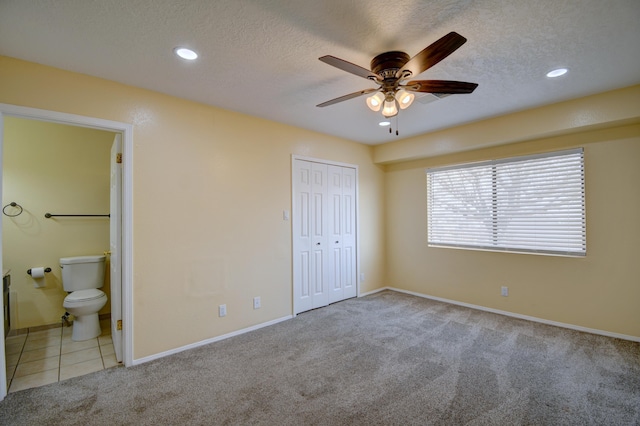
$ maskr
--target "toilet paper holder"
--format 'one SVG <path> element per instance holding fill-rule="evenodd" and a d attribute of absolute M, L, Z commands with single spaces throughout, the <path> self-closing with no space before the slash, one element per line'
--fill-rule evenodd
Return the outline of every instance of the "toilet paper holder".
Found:
<path fill-rule="evenodd" d="M 44 269 L 44 272 L 47 273 L 51 272 L 51 268 L 49 267 L 48 267 Z M 27 274 L 31 275 L 33 270 L 29 269 L 27 270 Z"/>

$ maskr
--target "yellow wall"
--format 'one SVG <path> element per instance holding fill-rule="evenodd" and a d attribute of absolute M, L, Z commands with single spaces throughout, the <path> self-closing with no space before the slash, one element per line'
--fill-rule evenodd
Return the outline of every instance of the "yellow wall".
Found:
<path fill-rule="evenodd" d="M 387 165 L 385 180 L 386 189 L 387 285 L 423 294 L 554 321 L 631 336 L 640 337 L 640 266 L 637 247 L 640 240 L 640 189 L 640 125 L 630 125 L 561 136 Z M 585 158 L 586 212 L 587 224 L 587 257 L 578 258 L 434 248 L 427 247 L 426 198 L 426 181 L 425 168 L 556 150 L 584 146 Z M 509 297 L 500 296 L 500 286 L 509 286 Z"/>
<path fill-rule="evenodd" d="M 361 272 L 368 278 L 360 285 L 363 292 L 382 287 L 384 274 L 383 205 L 384 171 L 372 163 L 372 147 L 112 82 L 0 56 L 0 102 L 130 123 L 134 127 L 133 190 L 133 259 L 134 359 L 142 358 L 292 314 L 291 243 L 291 222 L 282 220 L 282 211 L 291 209 L 291 155 L 295 154 L 359 165 L 360 237 Z M 218 319 L 217 305 L 227 303 L 228 316 Z M 262 296 L 262 309 L 252 310 L 253 296 Z"/>
<path fill-rule="evenodd" d="M 640 238 L 637 225 L 630 217 L 639 209 L 638 192 L 623 198 L 611 189 L 618 184 L 632 191 L 639 172 L 618 167 L 616 161 L 638 164 L 638 128 L 633 126 L 602 128 L 637 121 L 636 105 L 623 90 L 603 95 L 596 100 L 623 106 L 589 117 L 589 110 L 556 105 L 520 116 L 512 122 L 504 117 L 374 148 L 352 142 L 120 84 L 0 56 L 0 102 L 131 123 L 134 128 L 133 188 L 134 228 L 134 359 L 142 358 L 291 314 L 291 224 L 282 220 L 282 211 L 291 209 L 291 154 L 295 154 L 359 165 L 360 237 L 361 271 L 367 277 L 360 290 L 366 292 L 389 285 L 413 291 L 561 322 L 640 337 L 638 309 L 638 266 L 629 259 L 634 255 L 632 244 Z M 576 146 L 584 142 L 587 167 L 588 256 L 584 259 L 426 248 L 425 167 Z M 491 135 L 509 134 L 499 144 L 534 138 L 529 142 L 478 150 L 491 144 Z M 555 122 L 550 128 L 544 121 L 563 113 L 576 118 L 573 125 Z M 217 318 L 217 305 L 227 303 L 228 316 Z M 250 300 L 261 295 L 263 308 L 254 311 Z M 511 296 L 501 299 L 498 288 L 508 284 Z M 584 131 L 545 139 L 549 134 Z M 478 137 L 485 145 L 473 145 L 472 138 Z M 454 155 L 441 155 L 454 150 L 468 150 Z"/>
<path fill-rule="evenodd" d="M 508 144 L 611 127 L 640 123 L 640 85 L 624 88 L 518 112 L 400 140 L 374 147 L 374 161 L 379 164 L 388 164 L 419 159 Z"/>
<path fill-rule="evenodd" d="M 3 206 L 14 201 L 23 207 L 23 212 L 14 218 L 3 215 L 3 231 L 2 240 L 3 268 L 11 270 L 11 289 L 18 307 L 12 312 L 15 322 L 11 324 L 13 330 L 23 328 L 58 323 L 65 311 L 62 305 L 65 296 L 58 259 L 70 256 L 100 254 L 109 249 L 109 220 L 101 218 L 45 219 L 45 212 L 75 214 L 86 213 L 107 214 L 109 210 L 110 149 L 115 134 L 103 131 L 30 120 L 7 117 L 4 124 L 3 165 Z M 52 271 L 44 279 L 36 280 L 26 273 L 28 269 L 37 266 L 51 267 Z M 13 214 L 20 210 L 9 207 L 6 212 Z M 109 303 L 99 313 L 110 312 Z M 104 290 L 109 295 L 108 280 Z"/>

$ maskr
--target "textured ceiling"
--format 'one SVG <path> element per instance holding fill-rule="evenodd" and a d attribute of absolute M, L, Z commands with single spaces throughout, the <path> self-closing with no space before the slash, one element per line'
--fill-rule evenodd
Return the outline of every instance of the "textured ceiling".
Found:
<path fill-rule="evenodd" d="M 640 0 L 532 0 L 428 0 L 187 0 L 0 0 L 0 54 L 104 78 L 368 144 L 379 144 L 493 116 L 640 83 Z M 318 56 L 333 55 L 367 68 L 372 57 L 387 50 L 402 50 L 412 56 L 452 30 L 466 37 L 469 42 L 418 78 L 468 81 L 480 84 L 472 95 L 452 95 L 436 101 L 429 95 L 402 112 L 392 126 L 400 128 L 400 137 L 377 125 L 382 116 L 367 109 L 364 96 L 324 108 L 314 107 L 318 103 L 376 85 L 318 61 Z M 175 46 L 187 46 L 201 54 L 196 62 L 188 63 L 175 57 L 172 51 Z M 546 72 L 560 66 L 569 67 L 569 74 L 556 79 L 545 78 Z"/>

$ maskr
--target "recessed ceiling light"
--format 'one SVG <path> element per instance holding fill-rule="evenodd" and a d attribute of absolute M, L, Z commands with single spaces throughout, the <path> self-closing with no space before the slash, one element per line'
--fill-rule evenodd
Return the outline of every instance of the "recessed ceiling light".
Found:
<path fill-rule="evenodd" d="M 187 48 L 186 48 L 179 47 L 174 49 L 175 54 L 184 59 L 189 60 L 195 60 L 198 56 L 198 54 L 192 50 Z"/>
<path fill-rule="evenodd" d="M 383 126 L 389 126 L 391 123 L 388 121 L 381 121 L 383 122 L 379 122 L 379 126 L 385 127 Z"/>
<path fill-rule="evenodd" d="M 559 69 L 555 69 L 547 73 L 546 76 L 552 78 L 561 76 L 567 73 L 568 71 L 568 69 L 564 68 L 557 68 Z"/>

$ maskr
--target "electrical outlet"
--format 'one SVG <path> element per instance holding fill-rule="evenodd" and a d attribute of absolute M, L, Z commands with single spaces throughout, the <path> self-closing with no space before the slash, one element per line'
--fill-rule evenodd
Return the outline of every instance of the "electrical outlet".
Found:
<path fill-rule="evenodd" d="M 502 286 L 501 289 L 501 295 L 505 297 L 509 296 L 508 295 L 508 287 L 506 286 Z"/>
<path fill-rule="evenodd" d="M 258 296 L 253 298 L 253 307 L 254 309 L 258 309 L 261 308 L 261 298 Z"/>
<path fill-rule="evenodd" d="M 221 304 L 223 305 L 219 305 L 219 317 L 223 317 L 226 316 L 227 312 L 227 309 L 226 304 Z"/>

